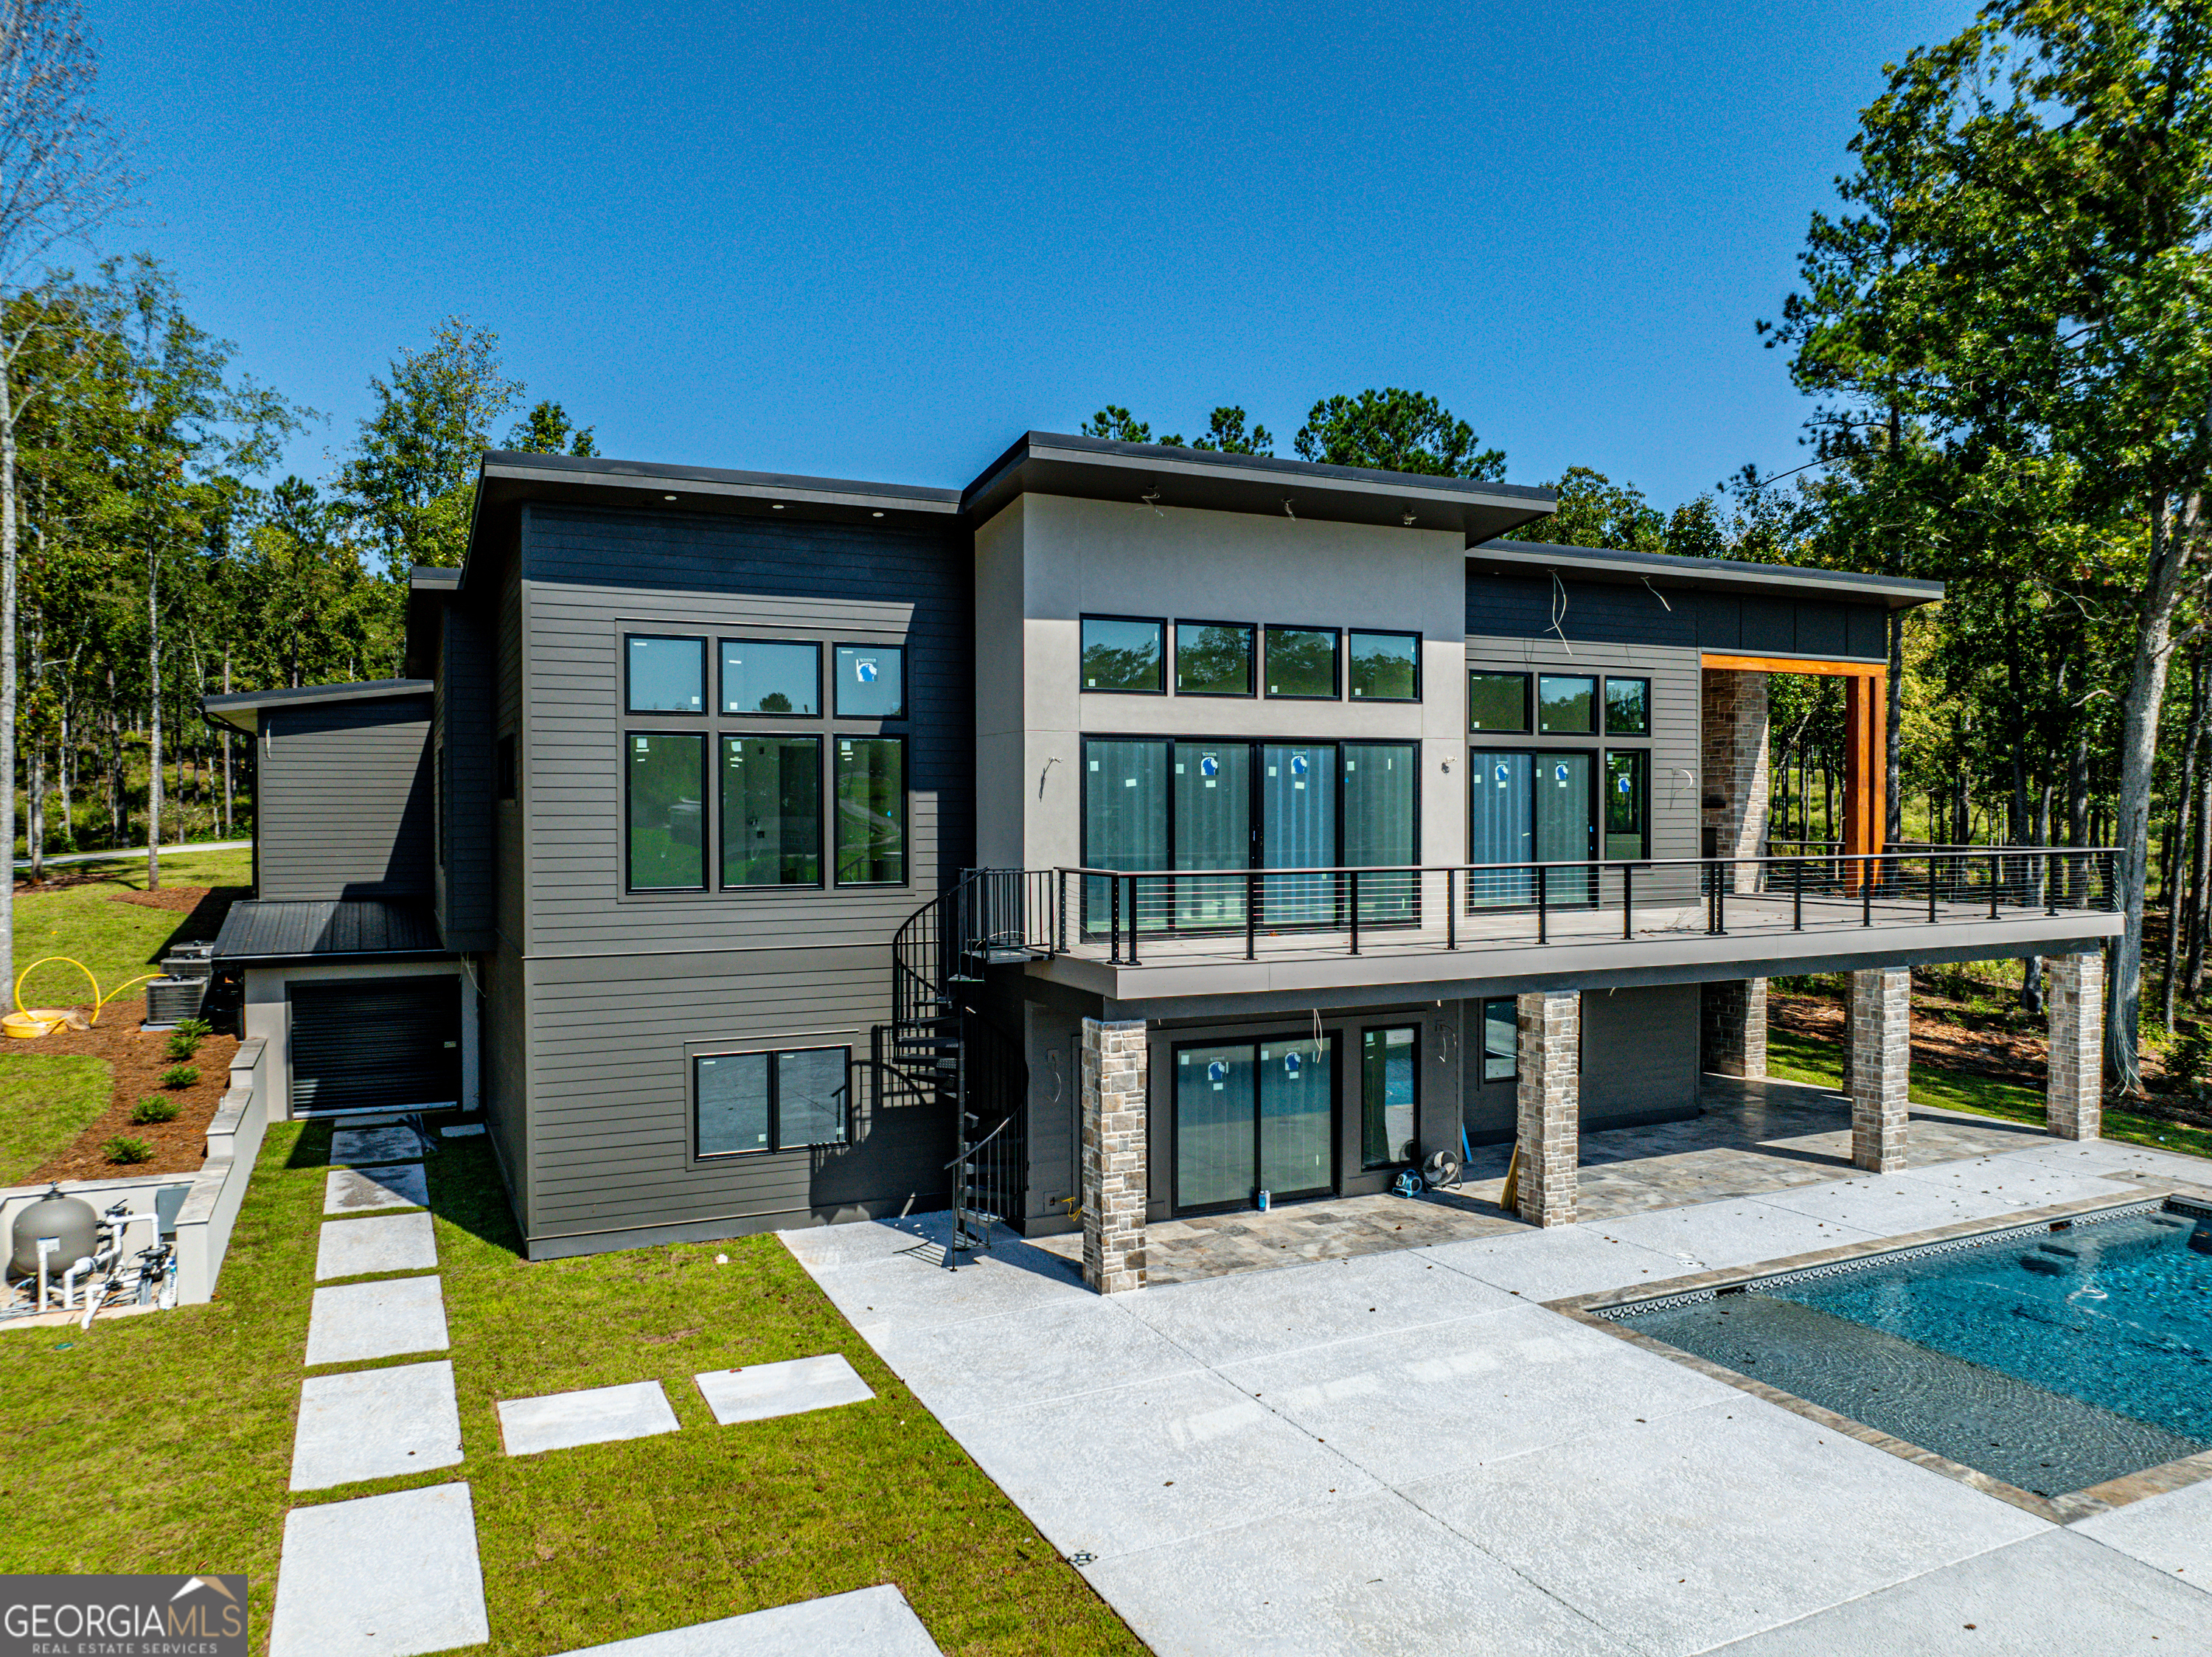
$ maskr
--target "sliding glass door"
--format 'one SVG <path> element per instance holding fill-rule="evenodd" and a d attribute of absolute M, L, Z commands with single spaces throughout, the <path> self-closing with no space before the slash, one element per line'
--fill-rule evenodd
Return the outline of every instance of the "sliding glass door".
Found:
<path fill-rule="evenodd" d="M 1261 867 L 1272 868 L 1328 868 L 1337 866 L 1337 749 L 1332 745 L 1267 745 L 1261 748 Z M 1265 881 L 1264 915 L 1270 926 L 1327 925 L 1338 921 L 1335 882 L 1330 876 L 1277 875 Z"/>
<path fill-rule="evenodd" d="M 1241 928 L 1244 923 L 1248 871 L 1252 862 L 1250 745 L 1243 742 L 1207 745 L 1185 741 L 1176 744 L 1173 767 L 1175 867 L 1176 870 L 1235 870 L 1240 873 L 1216 880 L 1188 880 L 1176 882 L 1175 923 L 1184 928 Z"/>
<path fill-rule="evenodd" d="M 1084 856 L 1086 867 L 1152 872 L 1168 867 L 1169 743 L 1164 740 L 1097 740 L 1085 743 L 1084 807 Z M 1143 911 L 1132 917 L 1130 884 L 1095 877 L 1085 880 L 1085 923 L 1088 929 L 1105 929 L 1114 915 L 1115 885 L 1120 885 L 1121 925 L 1157 928 L 1167 924 L 1156 898 L 1139 892 Z"/>
<path fill-rule="evenodd" d="M 1262 1188 L 1276 1198 L 1323 1194 L 1332 1188 L 1334 1171 L 1334 1034 L 1267 1041 L 1196 1044 L 1176 1050 L 1175 1067 L 1175 1207 L 1179 1213 L 1249 1205 Z"/>
<path fill-rule="evenodd" d="M 1344 841 L 1341 862 L 1347 868 L 1404 868 L 1418 863 L 1417 748 L 1412 744 L 1347 743 L 1343 749 Z M 1391 873 L 1362 878 L 1358 892 L 1361 924 L 1409 924 L 1418 918 L 1419 875 Z"/>
<path fill-rule="evenodd" d="M 1534 838 L 1536 861 L 1548 863 L 1588 862 L 1597 856 L 1596 824 L 1593 797 L 1594 756 L 1587 752 L 1543 752 L 1534 756 L 1536 767 Z M 1547 874 L 1547 896 L 1552 903 L 1588 903 L 1595 900 L 1594 878 L 1589 872 L 1554 868 Z"/>
<path fill-rule="evenodd" d="M 1534 884 L 1527 874 L 1515 871 L 1481 871 L 1480 865 L 1522 864 L 1534 861 L 1533 760 L 1528 752 L 1475 752 L 1470 753 L 1469 778 L 1471 815 L 1469 862 L 1479 868 L 1468 878 L 1468 900 L 1471 907 L 1521 905 L 1533 901 Z"/>

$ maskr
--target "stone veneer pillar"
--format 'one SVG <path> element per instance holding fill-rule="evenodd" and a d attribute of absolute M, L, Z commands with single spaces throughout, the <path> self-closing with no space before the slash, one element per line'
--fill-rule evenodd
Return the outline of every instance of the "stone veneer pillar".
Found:
<path fill-rule="evenodd" d="M 2046 1130 L 2053 1136 L 2071 1140 L 2095 1140 L 2101 1132 L 2101 1072 L 2105 964 L 2101 950 L 2045 958 L 2049 975 Z"/>
<path fill-rule="evenodd" d="M 1765 1079 L 1767 1075 L 1767 981 L 1762 978 L 1704 983 L 1700 987 L 1700 1059 L 1703 1070 L 1745 1079 Z"/>
<path fill-rule="evenodd" d="M 1109 1022 L 1086 1018 L 1082 1022 L 1081 1129 L 1081 1209 L 1083 1220 L 1083 1269 L 1085 1283 L 1102 1295 L 1139 1288 L 1146 1283 L 1146 1222 L 1148 1196 L 1147 1142 L 1148 1039 L 1144 1021 Z"/>
<path fill-rule="evenodd" d="M 1846 1039 L 1850 1045 L 1847 1089 L 1852 1110 L 1852 1159 L 1855 1167 L 1875 1173 L 1898 1172 L 1905 1168 L 1909 1102 L 1910 1026 L 1910 977 L 1908 968 L 1854 971 L 1850 975 L 1850 1016 Z"/>
<path fill-rule="evenodd" d="M 1516 997 L 1518 1064 L 1517 1134 L 1520 1155 L 1517 1192 L 1519 1216 L 1534 1225 L 1547 1227 L 1573 1223 L 1576 1218 L 1579 1138 L 1579 993 L 1570 991 L 1522 994 Z"/>
<path fill-rule="evenodd" d="M 1771 793 L 1766 673 L 1710 668 L 1703 672 L 1701 691 L 1701 825 L 1712 834 L 1715 856 L 1757 858 L 1765 838 Z M 1740 892 L 1756 891 L 1758 869 L 1746 866 L 1735 870 L 1729 889 Z"/>

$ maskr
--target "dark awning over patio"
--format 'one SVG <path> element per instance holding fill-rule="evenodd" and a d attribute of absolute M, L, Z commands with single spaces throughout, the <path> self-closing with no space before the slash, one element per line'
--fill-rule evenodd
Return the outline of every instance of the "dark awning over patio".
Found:
<path fill-rule="evenodd" d="M 418 899 L 350 899 L 324 901 L 248 901 L 234 904 L 216 941 L 214 957 L 218 965 L 240 965 L 341 957 L 417 958 L 450 954 L 441 941 L 428 902 Z"/>

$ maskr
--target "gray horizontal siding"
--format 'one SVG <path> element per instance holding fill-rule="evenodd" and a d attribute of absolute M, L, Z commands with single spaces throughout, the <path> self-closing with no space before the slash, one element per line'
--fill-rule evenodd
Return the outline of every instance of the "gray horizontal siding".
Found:
<path fill-rule="evenodd" d="M 270 900 L 322 900 L 353 898 L 433 895 L 433 809 L 429 752 L 431 699 L 419 697 L 267 711 L 258 755 L 257 878 L 259 897 Z"/>
<path fill-rule="evenodd" d="M 1586 992 L 1581 996 L 1580 1126 L 1583 1133 L 1695 1117 L 1698 1108 L 1699 989 L 1695 984 Z M 1483 1081 L 1481 1002 L 1465 1002 L 1464 1123 L 1472 1144 L 1508 1143 L 1517 1136 L 1517 1087 L 1513 1081 Z"/>

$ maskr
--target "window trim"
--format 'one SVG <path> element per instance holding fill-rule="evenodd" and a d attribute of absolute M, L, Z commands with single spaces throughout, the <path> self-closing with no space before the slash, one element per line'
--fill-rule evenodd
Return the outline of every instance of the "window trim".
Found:
<path fill-rule="evenodd" d="M 709 838 L 708 794 L 707 776 L 715 733 L 709 729 L 671 730 L 624 728 L 619 734 L 624 759 L 622 790 L 622 883 L 623 896 L 654 897 L 696 895 L 711 892 L 715 848 Z M 659 736 L 695 740 L 701 744 L 700 777 L 702 884 L 692 886 L 637 886 L 634 882 L 630 838 L 633 829 L 631 806 L 634 771 L 629 761 L 631 751 L 629 745 L 637 738 Z"/>
<path fill-rule="evenodd" d="M 1534 682 L 1536 675 L 1532 671 L 1508 668 L 1496 669 L 1470 665 L 1466 671 L 1469 679 L 1478 675 L 1488 678 L 1515 678 L 1521 681 L 1522 722 L 1518 729 L 1486 728 L 1472 723 L 1471 705 L 1462 705 L 1462 719 L 1469 736 L 1479 735 L 1486 739 L 1495 736 L 1513 736 L 1529 737 L 1534 735 Z M 1472 687 L 1470 684 L 1467 688 L 1468 701 L 1471 703 Z"/>
<path fill-rule="evenodd" d="M 1602 724 L 1603 674 L 1593 672 L 1540 671 L 1534 675 L 1535 698 L 1534 706 L 1531 734 L 1543 738 L 1588 737 L 1595 739 L 1601 733 Z M 1591 709 L 1589 727 L 1579 729 L 1551 729 L 1543 728 L 1543 685 L 1545 680 L 1580 679 L 1590 684 Z"/>
<path fill-rule="evenodd" d="M 828 732 L 831 742 L 885 741 L 897 744 L 901 753 L 900 833 L 902 877 L 896 881 L 847 881 L 839 876 L 836 831 L 838 820 L 835 807 L 837 796 L 836 754 L 833 746 L 825 776 L 829 802 L 825 876 L 831 889 L 847 891 L 905 889 L 912 885 L 914 875 L 911 747 L 907 734 L 875 731 Z"/>
<path fill-rule="evenodd" d="M 1260 625 L 1253 622 L 1176 618 L 1173 623 L 1171 654 L 1175 664 L 1171 686 L 1174 696 L 1217 699 L 1255 699 L 1258 694 L 1261 643 Z M 1240 630 L 1247 634 L 1246 687 L 1241 691 L 1227 691 L 1184 690 L 1180 684 L 1180 657 L 1184 627 L 1200 629 L 1215 627 Z"/>
<path fill-rule="evenodd" d="M 622 633 L 623 687 L 622 717 L 651 719 L 664 716 L 707 719 L 709 687 L 707 655 L 710 636 L 632 631 L 626 630 Z M 701 649 L 700 708 L 691 710 L 678 709 L 640 709 L 633 706 L 632 661 L 631 644 L 640 641 L 696 643 Z"/>
<path fill-rule="evenodd" d="M 684 1051 L 689 1125 L 687 1168 L 710 1168 L 751 1159 L 806 1154 L 817 1150 L 848 1148 L 855 1143 L 859 1114 L 855 1078 L 860 1067 L 853 1058 L 858 1032 L 841 1031 L 815 1034 L 801 1033 L 721 1042 L 686 1043 Z M 707 1152 L 700 1148 L 698 1066 L 700 1060 L 761 1056 L 768 1058 L 769 1144 L 755 1149 Z M 845 1056 L 845 1100 L 843 1135 L 840 1139 L 787 1148 L 781 1143 L 780 1058 L 783 1054 L 842 1051 Z"/>
<path fill-rule="evenodd" d="M 1423 669 L 1424 635 L 1417 631 L 1349 627 L 1345 630 L 1344 656 L 1345 699 L 1389 705 L 1413 705 L 1423 703 L 1425 688 Z M 1413 693 L 1410 698 L 1362 697 L 1352 688 L 1352 637 L 1364 635 L 1368 637 L 1411 639 L 1413 643 Z"/>
<path fill-rule="evenodd" d="M 1603 734 L 1609 737 L 1617 735 L 1649 741 L 1652 734 L 1652 679 L 1649 674 L 1603 674 L 1600 692 L 1600 712 Z M 1615 682 L 1640 684 L 1644 688 L 1644 727 L 1640 730 L 1613 731 L 1611 720 L 1610 685 Z"/>
<path fill-rule="evenodd" d="M 1079 615 L 1077 673 L 1078 689 L 1082 695 L 1168 696 L 1172 679 L 1172 649 L 1170 619 L 1164 616 L 1142 616 L 1082 612 Z M 1160 687 L 1154 690 L 1132 690 L 1121 687 L 1094 687 L 1083 684 L 1084 627 L 1092 621 L 1127 623 L 1155 626 L 1160 630 Z"/>
<path fill-rule="evenodd" d="M 824 733 L 819 729 L 810 731 L 716 731 L 714 734 L 719 747 L 714 756 L 716 839 L 715 888 L 716 892 L 769 892 L 823 891 L 828 884 L 827 848 L 817 847 L 817 858 L 820 871 L 813 882 L 732 883 L 726 879 L 727 808 L 721 783 L 729 744 L 776 740 L 811 741 L 814 746 L 817 766 L 816 800 L 817 822 L 827 823 L 823 804 L 825 777 L 822 762 Z"/>
<path fill-rule="evenodd" d="M 902 641 L 895 643 L 832 638 L 828 647 L 830 694 L 823 716 L 833 723 L 861 724 L 908 723 L 911 718 L 910 691 L 907 666 L 907 644 Z M 842 684 L 836 671 L 837 653 L 842 650 L 895 651 L 897 655 L 899 679 L 897 712 L 890 714 L 844 714 L 839 711 L 837 698 Z"/>
<path fill-rule="evenodd" d="M 1310 702 L 1341 702 L 1346 699 L 1344 688 L 1346 668 L 1345 628 L 1316 624 L 1282 623 L 1261 623 L 1260 628 L 1262 649 L 1258 662 L 1260 687 L 1267 699 Z M 1277 631 L 1287 632 L 1327 633 L 1333 638 L 1333 690 L 1327 695 L 1304 693 L 1277 693 L 1267 688 L 1267 663 L 1273 652 L 1267 636 Z"/>
<path fill-rule="evenodd" d="M 1357 1061 L 1359 1070 L 1359 1118 L 1361 1173 L 1369 1173 L 1415 1167 L 1419 1161 L 1420 1121 L 1423 1086 L 1422 1045 L 1424 1024 L 1418 1018 L 1410 1023 L 1395 1020 L 1381 1024 L 1358 1026 L 1359 1048 Z M 1366 1076 L 1365 1050 L 1369 1035 L 1384 1035 L 1401 1029 L 1412 1032 L 1413 1096 L 1412 1104 L 1415 1154 L 1413 1158 L 1369 1163 L 1365 1155 L 1366 1102 L 1365 1092 Z"/>
<path fill-rule="evenodd" d="M 731 635 L 716 637 L 715 718 L 776 720 L 819 720 L 823 717 L 823 640 L 812 639 Z M 793 710 L 780 713 L 763 710 L 732 709 L 727 705 L 726 680 L 728 664 L 724 653 L 731 644 L 759 644 L 809 648 L 814 652 L 814 713 Z"/>

